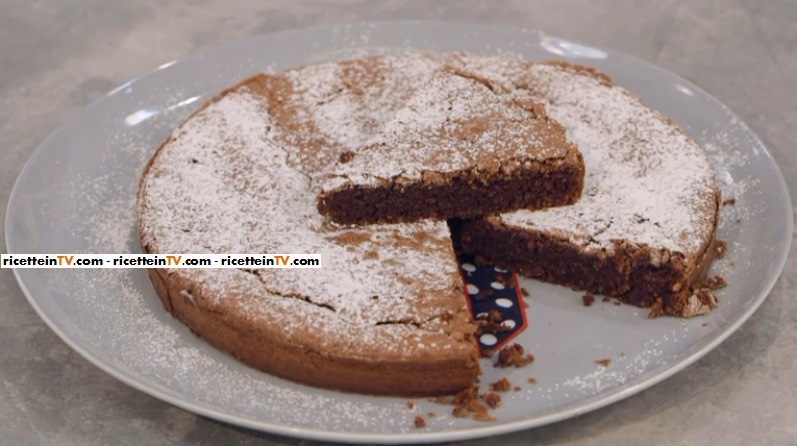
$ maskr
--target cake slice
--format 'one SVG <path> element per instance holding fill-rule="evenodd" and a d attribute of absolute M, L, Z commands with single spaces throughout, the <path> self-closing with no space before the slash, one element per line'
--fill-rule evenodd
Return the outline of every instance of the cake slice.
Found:
<path fill-rule="evenodd" d="M 544 104 L 548 114 L 566 128 L 568 138 L 576 144 L 584 157 L 586 174 L 583 197 L 574 205 L 538 211 L 524 210 L 462 221 L 457 224 L 457 243 L 459 247 L 501 267 L 514 269 L 527 276 L 617 298 L 622 301 L 651 309 L 651 317 L 659 314 L 687 316 L 706 313 L 717 303 L 713 295 L 701 286 L 711 262 L 719 250 L 715 240 L 720 194 L 715 182 L 715 174 L 701 148 L 667 117 L 643 105 L 638 98 L 612 83 L 609 77 L 592 69 L 565 63 L 539 63 L 462 55 L 459 60 L 463 68 L 479 73 L 506 89 Z"/>
<path fill-rule="evenodd" d="M 352 82 L 341 80 L 336 100 L 362 109 L 364 98 L 391 96 L 395 98 L 394 109 L 382 120 L 374 119 L 376 131 L 365 141 L 345 141 L 351 148 L 343 152 L 325 179 L 318 201 L 318 210 L 340 224 L 363 224 L 379 222 L 407 222 L 427 218 L 438 219 L 475 216 L 524 208 L 538 209 L 575 203 L 580 196 L 584 178 L 583 161 L 578 151 L 565 137 L 564 129 L 546 115 L 543 108 L 531 98 L 509 93 L 477 74 L 448 65 L 447 58 L 428 55 L 412 56 L 435 64 L 420 65 L 408 76 L 405 70 L 392 66 L 393 58 L 368 58 L 352 62 L 348 68 Z"/>

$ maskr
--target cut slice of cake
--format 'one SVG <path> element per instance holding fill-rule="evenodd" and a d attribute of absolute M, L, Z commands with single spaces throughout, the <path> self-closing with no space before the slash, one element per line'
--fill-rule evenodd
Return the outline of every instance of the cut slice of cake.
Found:
<path fill-rule="evenodd" d="M 546 115 L 542 107 L 530 98 L 507 93 L 477 74 L 448 66 L 444 57 L 425 69 L 419 64 L 409 77 L 402 67 L 393 66 L 394 59 L 369 58 L 350 62 L 347 67 L 351 80 L 339 79 L 334 101 L 341 104 L 339 120 L 350 119 L 353 110 L 364 110 L 375 97 L 391 96 L 396 100 L 389 115 L 364 113 L 360 115 L 372 121 L 376 131 L 370 139 L 343 141 L 350 149 L 342 153 L 324 182 L 318 205 L 320 212 L 343 224 L 414 221 L 425 218 L 441 219 L 481 215 L 524 208 L 537 209 L 574 203 L 580 195 L 584 179 L 583 162 L 577 150 L 565 137 L 564 129 Z M 431 56 L 419 56 L 431 61 Z"/>
<path fill-rule="evenodd" d="M 577 145 L 585 159 L 586 177 L 583 197 L 574 205 L 533 212 L 525 210 L 462 221 L 457 224 L 459 247 L 501 267 L 514 269 L 527 276 L 617 298 L 642 307 L 652 307 L 651 317 L 659 314 L 688 316 L 705 313 L 717 303 L 711 293 L 700 289 L 710 263 L 717 253 L 715 240 L 720 194 L 715 182 L 715 175 L 702 149 L 669 119 L 645 106 L 629 92 L 613 85 L 609 77 L 592 69 L 564 63 L 534 63 L 503 58 L 461 56 L 458 61 L 465 69 L 480 73 L 503 88 L 544 104 L 548 114 L 566 128 L 568 138 Z"/>

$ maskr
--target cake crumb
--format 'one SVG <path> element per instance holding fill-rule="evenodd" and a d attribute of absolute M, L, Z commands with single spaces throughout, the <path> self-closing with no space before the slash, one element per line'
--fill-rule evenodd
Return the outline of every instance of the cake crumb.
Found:
<path fill-rule="evenodd" d="M 727 241 L 717 240 L 715 242 L 715 248 L 716 258 L 720 259 L 724 258 L 727 252 Z"/>
<path fill-rule="evenodd" d="M 488 422 L 495 421 L 496 419 L 488 413 L 486 412 L 481 412 L 474 414 L 473 419 L 479 421 L 483 421 Z"/>
<path fill-rule="evenodd" d="M 711 308 L 716 307 L 718 304 L 716 297 L 709 288 L 699 288 L 695 294 L 700 302 L 705 305 Z"/>
<path fill-rule="evenodd" d="M 435 416 L 435 413 L 430 411 L 430 412 L 427 413 L 427 416 L 430 417 L 430 418 Z"/>
<path fill-rule="evenodd" d="M 703 327 L 707 327 L 708 325 L 707 321 L 706 323 L 705 321 L 702 325 Z"/>
<path fill-rule="evenodd" d="M 451 404 L 459 405 L 463 405 L 469 401 L 474 400 L 476 396 L 477 389 L 472 386 L 462 390 L 452 397 Z"/>
<path fill-rule="evenodd" d="M 652 305 L 647 317 L 651 319 L 655 318 L 663 314 L 663 302 L 662 298 L 657 298 Z"/>
<path fill-rule="evenodd" d="M 488 407 L 484 404 L 483 404 L 476 400 L 476 396 L 474 395 L 473 399 L 469 400 L 466 404 L 466 408 L 470 411 L 476 413 L 482 412 L 486 412 Z"/>
<path fill-rule="evenodd" d="M 412 400 L 408 400 L 406 403 L 407 407 L 409 410 L 413 410 L 415 406 L 414 402 Z"/>
<path fill-rule="evenodd" d="M 583 305 L 588 307 L 592 305 L 595 301 L 595 297 L 594 296 L 591 292 L 586 292 L 582 297 Z"/>
<path fill-rule="evenodd" d="M 703 282 L 702 286 L 712 291 L 718 289 L 724 288 L 727 284 L 727 282 L 723 276 L 719 275 L 715 275 L 714 277 L 708 278 Z"/>
<path fill-rule="evenodd" d="M 619 300 L 616 300 L 612 303 L 616 306 L 618 306 L 622 304 L 623 303 Z"/>
<path fill-rule="evenodd" d="M 530 295 L 529 291 L 524 287 L 521 287 L 520 290 L 521 290 L 521 294 L 525 297 L 529 297 Z"/>
<path fill-rule="evenodd" d="M 518 392 L 522 390 L 520 386 L 516 386 L 512 389 L 516 392 Z"/>
<path fill-rule="evenodd" d="M 449 404 L 449 400 L 450 401 L 447 396 L 441 395 L 442 396 L 437 396 L 433 401 L 440 404 Z"/>
<path fill-rule="evenodd" d="M 494 363 L 494 367 L 501 367 L 501 368 L 513 366 L 519 368 L 531 363 L 534 359 L 533 355 L 529 354 L 524 354 L 524 348 L 519 344 L 516 343 L 504 348 L 499 351 L 498 360 Z"/>
<path fill-rule="evenodd" d="M 736 201 L 737 200 L 733 197 L 732 197 L 723 201 L 722 204 L 724 206 L 730 206 L 735 205 Z"/>
<path fill-rule="evenodd" d="M 457 406 L 452 410 L 452 414 L 454 417 L 461 418 L 466 418 L 468 417 L 468 413 L 465 407 L 461 406 Z"/>
<path fill-rule="evenodd" d="M 356 153 L 350 150 L 348 150 L 343 152 L 342 152 L 339 157 L 339 163 L 344 164 L 349 162 L 355 157 Z"/>
<path fill-rule="evenodd" d="M 606 303 L 610 301 L 612 299 L 608 296 L 604 296 L 602 299 L 602 302 Z"/>
<path fill-rule="evenodd" d="M 596 359 L 595 363 L 600 365 L 604 367 L 608 367 L 610 364 L 611 363 L 611 359 L 609 358 L 605 358 L 597 360 Z"/>
<path fill-rule="evenodd" d="M 489 407 L 494 409 L 500 406 L 501 402 L 501 398 L 500 395 L 494 392 L 488 392 L 481 396 L 482 398 Z"/>
<path fill-rule="evenodd" d="M 534 377 L 530 377 L 527 379 L 528 383 L 533 384 L 537 384 L 538 382 L 536 378 Z"/>
<path fill-rule="evenodd" d="M 474 263 L 477 265 L 483 266 L 490 265 L 490 263 L 484 256 L 477 254 L 473 259 Z"/>
<path fill-rule="evenodd" d="M 473 298 L 477 301 L 482 301 L 486 300 L 491 296 L 494 294 L 493 290 L 489 288 L 479 291 Z"/>
<path fill-rule="evenodd" d="M 459 418 L 471 418 L 478 421 L 493 421 L 496 419 L 488 414 L 488 406 L 477 401 L 477 390 L 474 386 L 461 391 L 452 398 L 451 404 L 456 405 L 452 411 L 452 416 Z"/>
<path fill-rule="evenodd" d="M 501 312 L 495 309 L 491 309 L 487 314 L 475 319 L 478 326 L 475 335 L 478 337 L 485 333 L 494 334 L 509 330 L 511 329 L 502 323 L 503 319 Z"/>
<path fill-rule="evenodd" d="M 503 392 L 510 390 L 511 385 L 510 381 L 505 377 L 504 377 L 499 380 L 489 385 L 490 389 L 494 391 Z"/>
<path fill-rule="evenodd" d="M 426 426 L 426 422 L 424 418 L 420 416 L 415 416 L 414 422 L 414 426 L 417 428 L 425 428 Z"/>

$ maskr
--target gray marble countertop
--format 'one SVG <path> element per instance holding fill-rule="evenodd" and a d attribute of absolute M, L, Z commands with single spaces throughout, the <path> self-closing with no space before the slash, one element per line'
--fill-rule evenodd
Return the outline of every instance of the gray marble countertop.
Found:
<path fill-rule="evenodd" d="M 558 35 L 625 51 L 677 73 L 704 87 L 747 121 L 772 151 L 793 193 L 797 190 L 797 5 L 793 0 L 681 0 L 596 2 L 591 0 L 489 1 L 387 1 L 348 0 L 323 2 L 220 0 L 196 1 L 0 0 L 0 208 L 4 213 L 11 188 L 26 159 L 57 125 L 125 80 L 198 49 L 272 31 L 320 24 L 383 19 L 443 19 L 485 22 L 543 29 Z M 471 444 L 622 445 L 646 444 L 797 445 L 797 313 L 797 257 L 792 254 L 780 279 L 766 302 L 740 330 L 703 359 L 663 383 L 612 406 L 567 421 L 524 432 L 476 441 Z M 9 269 L 0 272 L 0 441 L 10 445 L 58 444 L 297 444 L 306 442 L 249 431 L 196 416 L 137 391 L 108 376 L 73 352 L 44 325 L 24 298 Z"/>

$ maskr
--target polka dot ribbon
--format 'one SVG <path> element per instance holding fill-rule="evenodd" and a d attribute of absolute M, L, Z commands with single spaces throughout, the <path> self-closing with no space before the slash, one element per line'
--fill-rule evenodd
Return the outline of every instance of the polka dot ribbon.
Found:
<path fill-rule="evenodd" d="M 527 321 L 523 296 L 518 282 L 516 273 L 494 267 L 477 265 L 474 261 L 474 257 L 462 254 L 459 259 L 460 269 L 467 297 L 469 309 L 473 318 L 479 325 L 477 332 L 478 347 L 481 354 L 485 355 L 500 348 L 523 331 L 527 325 Z"/>

